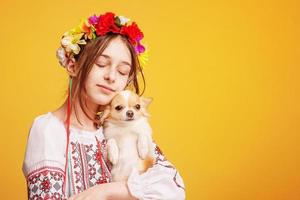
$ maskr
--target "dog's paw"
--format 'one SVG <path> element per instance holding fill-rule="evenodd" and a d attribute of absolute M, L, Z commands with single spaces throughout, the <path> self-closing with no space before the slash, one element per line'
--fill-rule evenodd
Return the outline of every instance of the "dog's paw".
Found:
<path fill-rule="evenodd" d="M 118 149 L 116 141 L 114 139 L 110 139 L 110 141 L 109 139 L 107 143 L 108 151 L 108 157 L 110 161 L 113 165 L 116 165 L 118 162 L 119 153 L 119 149 Z"/>

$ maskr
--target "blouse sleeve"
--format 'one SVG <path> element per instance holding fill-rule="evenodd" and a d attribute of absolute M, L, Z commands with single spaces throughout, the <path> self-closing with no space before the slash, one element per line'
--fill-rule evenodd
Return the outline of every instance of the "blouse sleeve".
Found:
<path fill-rule="evenodd" d="M 27 141 L 25 156 L 23 164 L 23 172 L 26 179 L 27 184 L 28 200 L 39 199 L 65 199 L 65 198 L 62 192 L 62 188 L 64 179 L 64 162 L 63 143 L 66 140 L 58 134 L 62 132 L 56 132 L 55 127 L 51 127 L 48 120 L 43 117 L 35 119 L 30 129 Z"/>
<path fill-rule="evenodd" d="M 140 200 L 173 200 L 180 200 L 185 199 L 185 187 L 182 178 L 179 173 L 174 166 L 174 165 L 167 160 L 157 145 L 154 142 L 155 149 L 156 161 L 154 166 L 150 168 L 144 173 L 140 175 L 137 170 L 133 170 L 128 179 L 127 184 L 129 190 L 132 196 Z"/>

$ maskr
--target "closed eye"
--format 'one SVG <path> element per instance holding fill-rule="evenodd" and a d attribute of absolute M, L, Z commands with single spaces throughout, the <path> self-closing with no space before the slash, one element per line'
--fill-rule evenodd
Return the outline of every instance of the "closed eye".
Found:
<path fill-rule="evenodd" d="M 128 73 L 124 73 L 120 71 L 119 72 L 120 74 L 124 76 L 127 75 L 128 75 Z"/>
<path fill-rule="evenodd" d="M 128 65 L 119 65 L 118 67 L 118 71 L 121 75 L 126 76 L 124 75 L 129 75 L 129 74 L 131 67 Z"/>
<path fill-rule="evenodd" d="M 101 68 L 105 67 L 105 65 L 96 64 L 97 66 Z"/>

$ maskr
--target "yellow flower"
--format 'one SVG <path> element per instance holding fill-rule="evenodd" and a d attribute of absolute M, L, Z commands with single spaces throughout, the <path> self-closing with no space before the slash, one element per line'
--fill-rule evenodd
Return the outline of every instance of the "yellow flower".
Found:
<path fill-rule="evenodd" d="M 82 32 L 86 33 L 84 34 L 84 38 L 86 39 L 90 39 L 90 40 L 95 38 L 96 36 L 94 32 L 95 32 L 95 27 L 92 25 L 87 21 L 87 20 L 83 22 L 82 25 Z"/>
<path fill-rule="evenodd" d="M 80 48 L 79 44 L 83 45 L 86 44 L 86 41 L 82 39 L 81 39 L 84 33 L 79 33 L 81 34 L 70 35 L 64 36 L 61 41 L 62 46 L 65 47 L 66 52 L 73 52 L 74 54 L 78 54 L 80 52 Z"/>
<path fill-rule="evenodd" d="M 148 61 L 149 59 L 149 54 L 147 49 L 146 51 L 139 55 L 138 56 L 138 57 L 141 67 L 144 67 Z"/>

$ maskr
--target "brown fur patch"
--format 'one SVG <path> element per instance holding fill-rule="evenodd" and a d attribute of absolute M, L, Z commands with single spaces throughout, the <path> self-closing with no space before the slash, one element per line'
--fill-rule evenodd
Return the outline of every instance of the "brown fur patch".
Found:
<path fill-rule="evenodd" d="M 155 164 L 155 159 L 150 157 L 148 157 L 144 160 L 142 160 L 142 168 L 140 172 L 143 173 L 145 172 Z"/>

